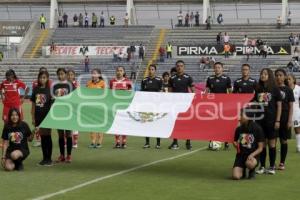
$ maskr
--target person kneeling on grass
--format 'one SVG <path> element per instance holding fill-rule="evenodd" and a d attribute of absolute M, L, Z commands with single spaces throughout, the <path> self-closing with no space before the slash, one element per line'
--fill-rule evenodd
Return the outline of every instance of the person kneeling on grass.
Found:
<path fill-rule="evenodd" d="M 233 168 L 232 175 L 233 180 L 239 180 L 246 177 L 246 170 L 248 167 L 249 173 L 248 178 L 250 179 L 255 177 L 255 169 L 257 165 L 258 156 L 262 152 L 263 148 L 264 137 L 262 129 L 258 124 L 251 120 L 251 119 L 255 118 L 254 117 L 253 113 L 247 112 L 247 109 L 242 109 L 240 119 L 240 125 L 235 132 L 234 143 L 233 143 L 237 150 L 237 152 Z"/>
<path fill-rule="evenodd" d="M 29 153 L 28 141 L 32 141 L 33 135 L 27 123 L 21 120 L 21 115 L 18 109 L 14 108 L 9 110 L 8 118 L 8 122 L 5 124 L 2 135 L 3 142 L 2 155 L 2 160 L 1 164 L 6 171 L 11 171 L 16 170 L 20 171 L 24 169 L 23 162 L 27 157 Z"/>

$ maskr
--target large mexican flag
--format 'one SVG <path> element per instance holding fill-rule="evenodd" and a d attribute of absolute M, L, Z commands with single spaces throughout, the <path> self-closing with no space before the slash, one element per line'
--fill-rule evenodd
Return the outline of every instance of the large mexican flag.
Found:
<path fill-rule="evenodd" d="M 40 127 L 56 129 L 73 130 L 77 130 L 83 132 L 97 132 L 135 136 L 185 139 L 204 140 L 233 141 L 234 130 L 238 124 L 238 118 L 240 109 L 246 105 L 251 99 L 253 95 L 229 94 L 211 94 L 205 95 L 190 93 L 166 93 L 140 92 L 113 90 L 105 89 L 106 90 L 97 89 L 79 88 L 67 96 L 57 98 L 46 118 L 42 123 Z"/>

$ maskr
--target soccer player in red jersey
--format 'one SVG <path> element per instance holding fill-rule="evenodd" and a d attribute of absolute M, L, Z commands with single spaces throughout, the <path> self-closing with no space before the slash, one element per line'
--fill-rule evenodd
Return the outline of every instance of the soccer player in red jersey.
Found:
<path fill-rule="evenodd" d="M 131 90 L 132 88 L 132 83 L 126 76 L 125 70 L 124 67 L 120 66 L 119 65 L 116 69 L 116 77 L 111 80 L 110 81 L 109 86 L 110 84 L 110 89 L 121 90 Z M 126 148 L 126 135 L 115 135 L 115 148 Z"/>
<path fill-rule="evenodd" d="M 2 118 L 6 123 L 8 119 L 8 113 L 10 109 L 15 108 L 19 110 L 21 114 L 21 120 L 23 120 L 23 117 L 22 106 L 21 106 L 29 92 L 29 88 L 27 87 L 25 83 L 18 79 L 14 71 L 14 70 L 11 69 L 6 72 L 6 80 L 3 81 L 0 86 L 0 91 L 1 97 L 3 101 L 4 106 L 3 107 L 3 113 Z M 20 95 L 19 90 L 21 89 L 25 90 L 25 94 L 21 99 Z"/>

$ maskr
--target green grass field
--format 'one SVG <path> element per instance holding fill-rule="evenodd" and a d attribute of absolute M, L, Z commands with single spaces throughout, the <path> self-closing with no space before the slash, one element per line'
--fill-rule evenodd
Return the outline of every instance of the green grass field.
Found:
<path fill-rule="evenodd" d="M 162 140 L 162 150 L 151 149 L 143 150 L 144 138 L 129 137 L 127 150 L 118 150 L 112 149 L 113 143 L 113 137 L 109 135 L 105 136 L 103 148 L 99 149 L 88 149 L 89 135 L 82 132 L 79 141 L 79 148 L 73 151 L 73 162 L 69 164 L 58 164 L 51 167 L 42 167 L 37 165 L 41 158 L 41 148 L 31 148 L 31 154 L 25 162 L 25 170 L 21 172 L 7 172 L 0 170 L 0 200 L 29 199 L 45 199 L 44 195 L 57 193 L 49 199 L 54 199 L 72 200 L 77 199 L 93 199 L 114 200 L 118 199 L 133 200 L 141 199 L 170 200 L 184 199 L 211 200 L 270 199 L 274 200 L 278 199 L 297 200 L 299 193 L 300 174 L 298 173 L 300 154 L 295 154 L 295 140 L 290 140 L 290 150 L 288 157 L 286 171 L 279 171 L 275 176 L 267 175 L 257 176 L 255 180 L 231 181 L 230 177 L 234 156 L 234 150 L 213 152 L 202 149 L 207 146 L 207 142 L 193 141 L 193 151 L 189 152 L 183 148 L 176 151 L 167 150 L 170 140 Z M 58 148 L 56 131 L 52 131 L 54 147 L 53 159 L 58 155 Z M 24 106 L 26 114 L 26 121 L 30 124 L 29 103 Z M 83 183 L 90 183 L 84 186 Z M 180 147 L 184 147 L 183 142 Z M 91 184 L 92 180 L 97 180 Z"/>

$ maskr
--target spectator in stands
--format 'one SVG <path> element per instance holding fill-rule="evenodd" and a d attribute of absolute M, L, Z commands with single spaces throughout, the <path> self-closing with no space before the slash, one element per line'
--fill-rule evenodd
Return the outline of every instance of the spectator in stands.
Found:
<path fill-rule="evenodd" d="M 223 18 L 222 13 L 220 13 L 217 18 L 217 21 L 219 25 L 223 25 L 223 20 L 224 22 Z"/>
<path fill-rule="evenodd" d="M 53 55 L 54 54 L 56 50 L 56 47 L 53 40 L 50 47 L 50 54 Z"/>
<path fill-rule="evenodd" d="M 139 51 L 138 49 L 139 53 L 139 59 L 144 60 L 144 56 L 145 52 L 144 51 L 144 47 L 142 43 L 141 43 L 139 47 Z"/>
<path fill-rule="evenodd" d="M 58 21 L 59 28 L 63 27 L 62 23 L 63 25 L 63 19 L 61 14 L 59 12 Z"/>
<path fill-rule="evenodd" d="M 135 45 L 132 43 L 130 47 L 131 60 L 132 59 L 136 58 L 135 57 L 135 54 L 136 50 Z"/>
<path fill-rule="evenodd" d="M 293 58 L 298 61 L 299 61 L 300 49 L 297 47 L 295 47 L 293 54 Z"/>
<path fill-rule="evenodd" d="M 79 25 L 78 21 L 78 17 L 76 13 L 73 18 L 73 26 L 78 26 Z"/>
<path fill-rule="evenodd" d="M 164 62 L 165 54 L 165 50 L 162 46 L 159 48 L 160 62 Z"/>
<path fill-rule="evenodd" d="M 252 41 L 251 39 L 251 45 L 253 48 L 256 47 L 257 40 L 253 39 Z"/>
<path fill-rule="evenodd" d="M 131 48 L 129 46 L 126 51 L 127 55 L 127 61 L 129 62 L 131 59 L 131 54 L 132 56 L 131 52 Z"/>
<path fill-rule="evenodd" d="M 229 43 L 224 43 L 224 52 L 225 58 L 229 58 L 230 51 L 230 47 Z"/>
<path fill-rule="evenodd" d="M 211 29 L 211 16 L 208 16 L 208 17 L 205 22 L 206 24 L 206 29 L 209 30 Z"/>
<path fill-rule="evenodd" d="M 219 32 L 216 38 L 217 44 L 220 45 L 221 44 L 222 32 Z"/>
<path fill-rule="evenodd" d="M 65 13 L 64 12 L 63 19 L 63 27 L 68 27 L 68 15 Z"/>
<path fill-rule="evenodd" d="M 263 39 L 258 38 L 256 41 L 256 46 L 259 47 L 263 45 L 265 43 L 261 40 Z"/>
<path fill-rule="evenodd" d="M 277 28 L 280 29 L 281 29 L 282 21 L 281 16 L 278 16 L 277 19 Z"/>
<path fill-rule="evenodd" d="M 296 59 L 295 58 L 291 58 L 293 59 L 287 64 L 287 69 L 288 67 L 289 72 L 299 72 L 300 65 Z"/>
<path fill-rule="evenodd" d="M 299 34 L 295 36 L 294 41 L 295 45 L 299 45 L 299 41 L 300 35 Z"/>
<path fill-rule="evenodd" d="M 262 46 L 263 52 L 263 58 L 267 58 L 268 51 L 268 47 L 266 42 L 262 45 L 263 47 Z"/>
<path fill-rule="evenodd" d="M 119 61 L 118 60 L 118 55 L 119 53 L 116 47 L 114 47 L 113 50 L 113 62 Z"/>
<path fill-rule="evenodd" d="M 94 14 L 96 13 L 92 13 L 92 27 L 95 28 L 97 27 L 97 23 L 98 19 L 96 15 Z"/>
<path fill-rule="evenodd" d="M 213 68 L 214 64 L 216 63 L 216 59 L 213 57 L 209 57 L 209 67 L 212 68 Z"/>
<path fill-rule="evenodd" d="M 190 21 L 189 19 L 190 23 L 191 28 L 193 26 L 193 22 L 195 17 L 193 12 L 191 12 L 190 17 Z"/>
<path fill-rule="evenodd" d="M 228 32 L 225 32 L 223 38 L 223 42 L 225 43 L 229 43 L 230 39 L 230 36 L 226 33 Z"/>
<path fill-rule="evenodd" d="M 135 80 L 136 78 L 137 68 L 138 68 L 134 60 L 131 64 L 130 69 L 131 67 L 131 73 L 130 78 L 131 80 Z"/>
<path fill-rule="evenodd" d="M 189 20 L 190 18 L 189 13 L 186 13 L 185 20 L 185 26 L 188 27 L 189 27 Z"/>
<path fill-rule="evenodd" d="M 164 72 L 162 75 L 163 80 L 162 87 L 162 91 L 164 92 L 168 92 L 168 88 L 170 87 L 169 82 L 170 76 L 169 72 Z"/>
<path fill-rule="evenodd" d="M 85 13 L 85 18 L 84 19 L 85 23 L 85 27 L 88 28 L 89 24 L 89 18 L 87 13 Z"/>
<path fill-rule="evenodd" d="M 3 59 L 3 52 L 0 51 L 0 63 Z"/>
<path fill-rule="evenodd" d="M 79 15 L 79 27 L 83 27 L 83 16 L 81 12 Z"/>
<path fill-rule="evenodd" d="M 40 19 L 40 25 L 41 29 L 45 29 L 46 20 L 46 16 L 45 18 L 44 14 L 41 14 Z"/>
<path fill-rule="evenodd" d="M 183 24 L 183 16 L 182 11 L 179 11 L 179 13 L 177 17 L 178 21 L 178 26 L 182 26 Z"/>
<path fill-rule="evenodd" d="M 237 54 L 236 49 L 236 45 L 234 43 L 230 45 L 230 51 L 233 56 L 233 58 L 235 58 Z"/>
<path fill-rule="evenodd" d="M 105 17 L 104 18 L 104 13 L 102 10 L 100 17 L 100 27 L 104 27 Z"/>
<path fill-rule="evenodd" d="M 112 15 L 110 18 L 110 25 L 115 25 L 116 18 L 115 17 L 115 16 Z"/>
<path fill-rule="evenodd" d="M 291 33 L 289 37 L 289 41 L 292 46 L 295 45 L 295 37 L 293 33 Z"/>
<path fill-rule="evenodd" d="M 89 68 L 90 60 L 88 56 L 86 56 L 84 60 L 85 70 L 84 72 L 89 72 Z"/>
<path fill-rule="evenodd" d="M 118 55 L 118 61 L 122 61 L 127 55 L 121 51 L 120 51 Z"/>
<path fill-rule="evenodd" d="M 247 46 L 249 41 L 248 37 L 247 36 L 246 34 L 243 39 L 243 46 Z"/>
<path fill-rule="evenodd" d="M 292 15 L 291 11 L 288 12 L 287 21 L 287 25 L 290 26 L 291 26 L 292 16 Z"/>
<path fill-rule="evenodd" d="M 200 62 L 200 70 L 204 71 L 206 68 L 210 68 L 209 61 L 209 57 L 201 57 Z"/>
<path fill-rule="evenodd" d="M 253 51 L 253 47 L 250 47 L 252 46 L 248 44 L 246 47 L 246 59 L 248 62 L 251 54 L 252 56 Z"/>
<path fill-rule="evenodd" d="M 168 45 L 166 47 L 167 55 L 167 59 L 170 58 L 172 58 L 172 54 L 173 48 L 170 42 L 168 42 Z"/>
<path fill-rule="evenodd" d="M 196 12 L 195 19 L 195 26 L 199 26 L 200 25 L 199 21 L 200 17 L 199 12 Z"/>
<path fill-rule="evenodd" d="M 126 13 L 124 19 L 124 27 L 127 28 L 128 28 L 129 21 L 129 17 L 128 13 Z"/>
<path fill-rule="evenodd" d="M 177 70 L 176 67 L 172 67 L 174 68 L 171 68 L 170 72 L 171 76 L 169 77 L 171 77 L 177 74 Z"/>

